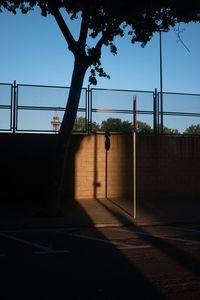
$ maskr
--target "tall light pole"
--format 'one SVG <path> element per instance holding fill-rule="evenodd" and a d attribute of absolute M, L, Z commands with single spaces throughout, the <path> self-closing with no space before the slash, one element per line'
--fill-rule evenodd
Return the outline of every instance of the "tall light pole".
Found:
<path fill-rule="evenodd" d="M 161 124 L 160 122 L 161 126 L 161 133 L 163 133 L 163 86 L 162 69 L 162 30 L 160 30 L 159 33 L 160 50 L 160 104 L 161 120 L 160 118 Z"/>
<path fill-rule="evenodd" d="M 161 129 L 161 133 L 163 133 L 163 79 L 162 72 L 163 74 L 162 65 L 162 32 L 167 32 L 167 30 L 164 30 L 160 29 L 159 32 L 159 36 L 160 52 L 160 109 L 161 117 L 160 121 Z"/>

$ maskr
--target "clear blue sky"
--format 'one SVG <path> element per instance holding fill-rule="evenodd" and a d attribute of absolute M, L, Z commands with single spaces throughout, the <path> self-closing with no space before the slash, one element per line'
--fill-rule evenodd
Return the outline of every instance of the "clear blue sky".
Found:
<path fill-rule="evenodd" d="M 6 12 L 0 14 L 0 67 L 0 83 L 12 83 L 15 79 L 18 84 L 54 85 L 59 86 L 70 86 L 71 77 L 73 66 L 73 56 L 68 50 L 67 45 L 53 17 L 49 16 L 46 18 L 41 16 L 38 9 L 26 15 L 20 13 L 16 15 Z M 159 33 L 156 33 L 150 42 L 143 48 L 138 44 L 133 45 L 128 38 L 118 38 L 116 44 L 118 47 L 118 56 L 113 56 L 107 47 L 103 48 L 102 57 L 102 63 L 106 71 L 110 76 L 111 80 L 98 78 L 98 88 L 137 90 L 154 91 L 155 88 L 160 89 Z M 200 62 L 199 58 L 200 48 L 200 24 L 181 24 L 180 28 L 181 32 L 181 39 L 189 50 L 189 53 L 178 39 L 176 28 L 167 33 L 162 33 L 163 75 L 163 91 L 187 93 L 200 93 Z M 170 109 L 180 111 L 200 112 L 200 98 L 196 97 L 194 101 L 188 102 L 188 98 L 183 104 L 182 97 L 180 100 L 168 99 L 167 103 L 171 104 Z M 164 125 L 182 130 L 195 123 L 200 123 L 198 118 L 194 119 L 173 118 L 167 117 Z M 70 27 L 73 33 L 77 36 L 79 27 L 79 22 L 70 22 Z M 84 83 L 84 87 L 88 87 L 88 74 L 87 72 Z M 142 99 L 147 103 L 144 96 L 139 103 L 139 109 L 143 109 Z M 152 125 L 152 116 L 150 120 L 144 119 Z M 31 119 L 26 117 L 26 122 L 31 123 Z M 130 109 L 121 101 L 123 105 L 124 109 Z M 48 124 L 51 117 L 47 116 Z M 32 122 L 34 124 L 36 116 L 34 117 Z M 190 103 L 190 107 L 188 110 L 188 103 Z M 69 18 L 65 17 L 68 23 Z"/>
<path fill-rule="evenodd" d="M 0 13 L 0 37 L 1 45 L 0 49 L 1 55 L 0 82 L 12 82 L 15 80 L 20 83 L 69 86 L 73 64 L 73 55 L 68 51 L 66 43 L 57 25 L 51 16 L 44 18 L 40 14 L 38 10 L 25 15 L 20 14 L 14 15 L 7 13 Z M 111 80 L 103 79 L 98 79 L 98 87 L 107 88 L 144 90 L 153 90 L 160 87 L 159 74 L 159 37 L 156 33 L 152 40 L 144 49 L 138 44 L 132 45 L 126 37 L 117 39 L 118 55 L 114 56 L 110 53 L 108 48 L 104 49 L 102 55 L 102 61 L 106 71 L 111 76 Z M 200 93 L 200 62 L 199 58 L 200 48 L 200 24 L 182 24 L 180 28 L 184 30 L 181 35 L 183 41 L 189 49 L 190 53 L 180 43 L 174 30 L 168 33 L 162 33 L 163 57 L 163 91 Z M 71 26 L 73 32 L 77 32 L 78 28 L 78 23 Z M 83 85 L 88 86 L 87 76 Z"/>

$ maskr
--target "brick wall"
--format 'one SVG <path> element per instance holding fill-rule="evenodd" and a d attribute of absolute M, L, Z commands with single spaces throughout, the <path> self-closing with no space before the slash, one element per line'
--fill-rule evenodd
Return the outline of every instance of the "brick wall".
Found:
<path fill-rule="evenodd" d="M 132 173 L 132 144 L 130 138 L 119 135 L 112 135 L 108 138 L 110 146 L 108 151 L 105 146 L 106 139 L 103 134 L 95 134 L 97 135 L 86 136 L 81 141 L 76 153 L 74 162 L 75 178 L 75 198 L 91 198 L 96 197 L 102 198 L 107 196 L 110 197 L 124 196 L 128 193 L 130 193 Z M 76 139 L 79 138 L 75 136 L 72 138 Z M 71 176 L 67 173 L 67 177 Z"/>
<path fill-rule="evenodd" d="M 138 136 L 136 144 L 137 160 L 137 197 L 148 198 L 156 197 L 160 199 L 164 197 L 200 197 L 200 177 L 199 173 L 200 165 L 200 138 L 196 137 L 185 137 L 165 136 L 161 137 L 143 136 Z M 75 185 L 74 192 L 76 198 L 81 198 L 106 197 L 127 197 L 133 193 L 133 171 L 132 136 L 116 134 L 109 136 L 110 147 L 107 152 L 105 148 L 105 137 L 102 133 L 97 135 L 86 136 L 82 139 L 76 154 L 74 162 L 75 164 Z M 73 139 L 79 139 L 75 135 Z"/>
<path fill-rule="evenodd" d="M 65 182 L 66 186 L 66 194 L 71 197 L 81 198 L 106 197 L 127 197 L 132 194 L 133 170 L 132 147 L 132 136 L 126 135 L 114 134 L 109 137 L 109 150 L 105 149 L 105 138 L 104 134 L 98 134 L 89 136 L 79 135 L 73 135 L 71 141 L 70 153 L 67 161 Z M 179 197 L 196 198 L 200 197 L 200 138 L 196 137 L 166 136 L 161 137 L 147 136 L 137 136 L 137 194 L 138 198 L 153 198 L 161 199 L 165 197 L 177 198 Z M 1 185 L 1 199 L 17 201 L 23 199 L 27 202 L 31 198 L 38 202 L 42 199 L 48 199 L 44 195 L 54 180 L 54 165 L 55 155 L 56 135 L 2 134 L 0 136 L 1 145 L 0 149 Z"/>

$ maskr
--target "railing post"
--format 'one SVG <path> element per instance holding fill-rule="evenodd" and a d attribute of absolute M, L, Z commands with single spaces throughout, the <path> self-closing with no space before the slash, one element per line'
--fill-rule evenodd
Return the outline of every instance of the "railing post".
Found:
<path fill-rule="evenodd" d="M 136 175 L 137 177 L 136 170 L 136 141 L 137 123 L 137 96 L 133 96 L 133 218 L 136 219 L 137 211 L 136 207 L 137 205 L 136 200 L 137 202 L 136 189 L 136 179 L 137 181 Z"/>
<path fill-rule="evenodd" d="M 93 133 L 92 132 L 92 88 L 91 90 L 90 86 L 88 86 L 89 91 L 88 96 L 89 94 L 88 104 L 89 102 L 88 109 L 89 113 L 88 114 L 88 120 L 89 134 Z"/>
<path fill-rule="evenodd" d="M 16 88 L 17 90 L 16 80 L 14 80 L 13 89 L 13 133 L 17 132 L 16 131 L 16 121 L 17 107 L 16 105 L 17 101 Z"/>
<path fill-rule="evenodd" d="M 87 124 L 87 134 L 89 135 L 91 130 L 90 127 L 90 87 L 88 84 L 87 93 L 87 109 L 86 107 L 87 111 L 87 116 L 86 120 Z"/>
<path fill-rule="evenodd" d="M 158 129 L 159 119 L 158 104 L 158 93 L 156 88 L 153 94 L 153 123 L 154 135 L 158 135 Z"/>

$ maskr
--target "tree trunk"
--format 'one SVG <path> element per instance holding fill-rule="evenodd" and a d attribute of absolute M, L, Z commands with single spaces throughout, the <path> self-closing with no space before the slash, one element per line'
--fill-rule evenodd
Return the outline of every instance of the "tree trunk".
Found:
<path fill-rule="evenodd" d="M 80 99 L 83 83 L 84 77 L 88 66 L 85 60 L 78 57 L 79 58 L 75 58 L 74 68 L 72 76 L 71 85 L 70 89 L 67 103 L 60 130 L 58 140 L 58 145 L 56 157 L 57 157 L 56 169 L 57 175 L 56 185 L 55 190 L 56 188 L 55 202 L 56 200 L 55 206 L 56 214 L 61 211 L 61 203 L 64 185 L 65 174 L 66 166 L 66 162 L 69 148 L 70 140 L 79 105 Z"/>

